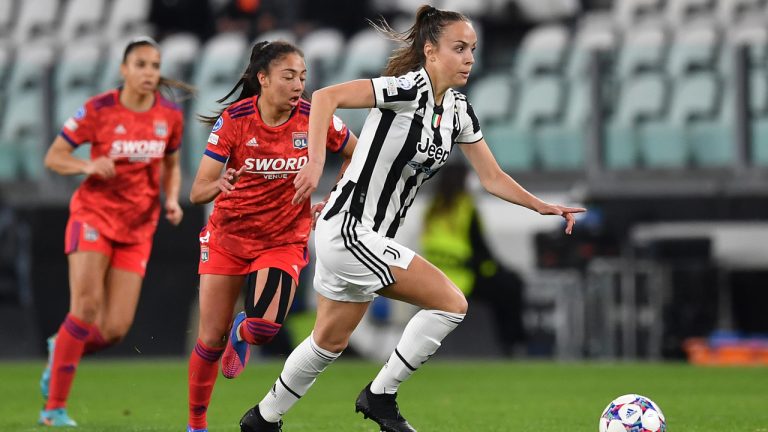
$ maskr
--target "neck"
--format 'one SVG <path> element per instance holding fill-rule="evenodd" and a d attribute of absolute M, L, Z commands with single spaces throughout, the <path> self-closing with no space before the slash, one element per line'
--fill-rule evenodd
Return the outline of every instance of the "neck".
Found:
<path fill-rule="evenodd" d="M 289 118 L 291 114 L 292 110 L 285 111 L 277 109 L 276 107 L 266 101 L 263 95 L 257 99 L 257 106 L 261 118 L 264 123 L 270 126 L 277 126 L 286 122 Z"/>
<path fill-rule="evenodd" d="M 428 67 L 425 67 L 431 83 L 434 99 L 436 105 L 442 105 L 443 98 L 449 87 L 447 85 L 443 85 L 440 81 L 439 76 L 435 71 L 431 71 Z"/>
<path fill-rule="evenodd" d="M 132 91 L 124 87 L 120 93 L 120 103 L 127 108 L 131 110 L 140 112 L 149 110 L 154 103 L 155 94 L 153 93 L 144 94 Z"/>

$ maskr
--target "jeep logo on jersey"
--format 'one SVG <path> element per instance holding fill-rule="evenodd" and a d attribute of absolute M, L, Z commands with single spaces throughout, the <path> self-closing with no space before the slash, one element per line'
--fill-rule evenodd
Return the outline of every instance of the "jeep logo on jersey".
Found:
<path fill-rule="evenodd" d="M 308 161 L 308 156 L 302 156 L 297 158 L 249 158 L 245 159 L 244 164 L 246 168 L 246 172 L 254 174 L 262 174 L 266 179 L 281 178 L 287 178 L 287 174 L 297 173 Z"/>
<path fill-rule="evenodd" d="M 304 149 L 308 147 L 307 140 L 307 132 L 293 132 L 292 135 L 293 147 L 296 149 Z"/>
<path fill-rule="evenodd" d="M 446 162 L 447 159 L 450 152 L 445 150 L 441 147 L 439 147 L 430 142 L 429 138 L 427 138 L 426 143 L 419 142 L 417 145 L 418 152 L 419 151 L 426 154 L 430 158 L 435 159 L 438 163 L 439 166 Z"/>
<path fill-rule="evenodd" d="M 166 144 L 166 140 L 118 140 L 113 142 L 111 147 L 110 156 L 114 158 L 122 157 L 137 158 L 159 158 L 164 156 Z"/>

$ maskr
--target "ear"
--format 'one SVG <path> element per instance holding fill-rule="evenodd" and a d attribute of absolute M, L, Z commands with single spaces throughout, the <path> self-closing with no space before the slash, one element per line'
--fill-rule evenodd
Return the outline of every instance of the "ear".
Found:
<path fill-rule="evenodd" d="M 267 83 L 268 85 L 268 77 L 266 73 L 262 71 L 258 71 L 260 72 L 257 72 L 257 78 L 261 87 L 264 87 Z"/>
<path fill-rule="evenodd" d="M 435 61 L 435 57 L 437 53 L 437 47 L 430 42 L 426 42 L 424 46 L 424 51 L 425 61 L 428 62 Z"/>
<path fill-rule="evenodd" d="M 126 63 L 121 63 L 120 66 L 120 73 L 124 81 L 127 75 L 128 69 Z"/>

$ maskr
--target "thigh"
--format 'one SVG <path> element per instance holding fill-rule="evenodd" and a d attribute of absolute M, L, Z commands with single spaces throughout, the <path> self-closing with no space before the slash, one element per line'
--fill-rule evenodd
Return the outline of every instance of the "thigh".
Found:
<path fill-rule="evenodd" d="M 377 293 L 383 296 L 415 305 L 425 309 L 433 309 L 456 313 L 466 313 L 467 303 L 463 294 L 443 272 L 417 254 L 406 269 L 395 267 L 390 268 L 397 282 L 381 289 Z"/>
<path fill-rule="evenodd" d="M 235 305 L 239 296 L 245 276 L 241 275 L 226 275 L 200 274 L 199 303 L 200 314 L 199 335 L 205 341 L 220 341 L 223 346 L 223 338 L 226 334 L 231 324 Z"/>
<path fill-rule="evenodd" d="M 297 285 L 296 280 L 283 269 L 274 267 L 266 267 L 249 274 L 244 309 L 250 310 L 249 317 L 256 318 L 262 318 L 277 323 L 281 325 L 287 315 L 295 294 Z"/>
<path fill-rule="evenodd" d="M 313 332 L 313 340 L 322 348 L 332 352 L 341 352 L 347 345 L 351 335 L 367 311 L 370 302 L 346 302 L 329 299 L 321 295 L 317 295 L 317 316 Z"/>

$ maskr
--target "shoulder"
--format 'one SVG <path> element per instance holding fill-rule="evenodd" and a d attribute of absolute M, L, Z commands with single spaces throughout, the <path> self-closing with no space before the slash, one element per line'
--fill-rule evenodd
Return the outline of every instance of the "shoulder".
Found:
<path fill-rule="evenodd" d="M 111 107 L 116 106 L 118 101 L 118 89 L 113 89 L 108 91 L 98 94 L 90 98 L 86 103 L 83 108 L 84 110 L 88 110 L 93 112 L 97 112 L 103 109 Z"/>
<path fill-rule="evenodd" d="M 181 113 L 182 109 L 179 105 L 163 96 L 160 92 L 157 92 L 157 96 L 159 101 L 159 106 L 174 111 Z"/>
<path fill-rule="evenodd" d="M 255 113 L 256 109 L 255 98 L 248 98 L 236 102 L 231 105 L 225 109 L 223 114 L 225 114 L 231 119 L 236 119 L 246 117 Z"/>
<path fill-rule="evenodd" d="M 299 114 L 308 117 L 310 112 L 311 107 L 311 103 L 305 99 L 301 98 L 299 101 L 298 110 Z"/>
<path fill-rule="evenodd" d="M 462 102 L 465 104 L 469 103 L 468 102 L 466 95 L 456 90 L 452 89 L 450 89 L 450 91 L 453 95 L 456 101 L 458 102 Z"/>

